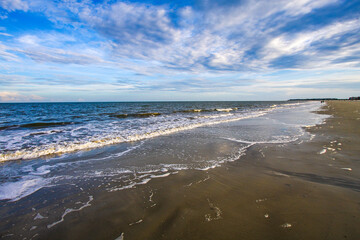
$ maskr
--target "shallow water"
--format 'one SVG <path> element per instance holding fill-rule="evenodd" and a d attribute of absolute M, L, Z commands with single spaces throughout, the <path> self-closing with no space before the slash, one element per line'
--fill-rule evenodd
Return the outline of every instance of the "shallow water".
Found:
<path fill-rule="evenodd" d="M 1 150 L 0 161 L 28 159 L 74 152 L 74 151 L 90 149 L 118 143 L 137 141 L 204 126 L 225 122 L 261 116 L 276 109 L 286 106 L 293 107 L 299 103 L 275 102 L 175 102 L 169 103 L 163 102 L 161 103 L 54 103 L 32 104 L 0 104 L 0 146 Z"/>
<path fill-rule="evenodd" d="M 244 103 L 239 102 L 217 103 L 201 103 L 138 103 L 128 104 L 104 103 L 44 105 L 40 107 L 40 112 L 35 114 L 29 119 L 19 113 L 24 110 L 16 109 L 15 104 L 3 111 L 17 115 L 10 117 L 12 123 L 2 123 L 1 138 L 2 158 L 0 177 L 0 201 L 4 204 L 1 213 L 3 221 L 24 225 L 24 231 L 32 229 L 33 225 L 21 222 L 14 223 L 14 216 L 26 215 L 41 219 L 49 229 L 62 222 L 67 214 L 91 206 L 95 192 L 113 192 L 131 188 L 148 183 L 153 178 L 166 177 L 187 169 L 206 170 L 219 166 L 226 162 L 238 160 L 245 153 L 247 148 L 259 143 L 285 144 L 289 142 L 309 140 L 311 137 L 302 127 L 321 123 L 326 116 L 312 113 L 322 105 L 317 102 L 295 103 L 272 103 L 266 102 Z M 62 147 L 52 149 L 55 155 L 45 154 L 44 149 L 52 148 L 54 144 Z M 144 112 L 161 114 L 137 117 L 133 115 Z M 29 105 L 29 111 L 33 112 L 40 105 Z M 126 118 L 112 117 L 116 114 L 129 114 Z M 90 147 L 78 148 L 72 146 L 82 146 L 94 142 Z M 52 122 L 72 122 L 69 124 L 49 124 Z M 65 117 L 60 120 L 61 111 L 66 110 Z M 23 205 L 21 213 L 16 209 Z M 1 231 L 9 230 L 3 225 Z M 69 151 L 58 151 L 66 147 Z M 95 139 L 100 139 L 98 146 Z M 38 122 L 46 122 L 43 126 Z M 88 151 L 78 151 L 84 148 Z M 25 105 L 18 105 L 23 109 Z"/>

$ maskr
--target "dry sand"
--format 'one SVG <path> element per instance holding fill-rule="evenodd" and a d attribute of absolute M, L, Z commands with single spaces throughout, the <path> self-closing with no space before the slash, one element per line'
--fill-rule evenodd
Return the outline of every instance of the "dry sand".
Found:
<path fill-rule="evenodd" d="M 279 146 L 274 144 L 258 144 L 251 147 L 241 159 L 218 168 L 205 171 L 183 171 L 165 178 L 154 179 L 147 184 L 136 188 L 97 196 L 90 207 L 72 215 L 45 235 L 47 239 L 212 239 L 360 239 L 360 101 L 330 101 L 320 114 L 330 114 L 334 117 L 328 119 L 326 123 L 306 130 L 316 135 L 310 142 L 292 143 Z"/>

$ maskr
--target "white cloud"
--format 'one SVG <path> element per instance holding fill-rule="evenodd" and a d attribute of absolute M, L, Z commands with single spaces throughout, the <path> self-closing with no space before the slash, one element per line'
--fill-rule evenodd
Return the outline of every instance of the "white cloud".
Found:
<path fill-rule="evenodd" d="M 332 53 L 332 57 L 322 57 L 320 53 L 313 45 L 359 29 L 360 24 L 359 20 L 350 20 L 329 25 L 320 26 L 315 30 L 307 30 L 283 33 L 280 29 L 290 20 L 294 20 L 319 8 L 338 2 L 338 0 L 320 0 L 314 1 L 306 0 L 290 1 L 286 0 L 270 1 L 261 0 L 257 1 L 248 0 L 229 5 L 212 3 L 215 7 L 201 8 L 187 6 L 179 9 L 172 9 L 166 6 L 124 2 L 107 1 L 93 5 L 91 1 L 68 1 L 60 2 L 56 5 L 48 1 L 34 0 L 28 2 L 29 8 L 34 11 L 41 9 L 53 22 L 71 25 L 79 34 L 70 35 L 57 33 L 26 34 L 19 37 L 12 47 L 2 51 L 7 59 L 16 58 L 13 52 L 23 53 L 37 62 L 47 62 L 79 64 L 106 64 L 112 68 L 130 69 L 142 74 L 160 73 L 169 74 L 186 72 L 199 73 L 209 71 L 225 72 L 230 71 L 259 71 L 277 69 L 272 62 L 280 57 L 297 54 L 317 61 L 315 65 L 311 60 L 307 60 L 310 64 L 302 63 L 293 67 L 300 68 L 337 65 L 349 66 L 349 63 L 335 63 L 336 59 L 343 57 L 345 52 L 353 56 L 359 48 L 344 45 Z M 96 39 L 97 43 L 88 40 L 87 36 Z M 175 14 L 177 23 L 170 16 Z M 351 66 L 359 63 L 355 60 Z M 250 54 L 255 49 L 257 53 Z"/>
<path fill-rule="evenodd" d="M 306 14 L 314 10 L 315 9 L 331 4 L 338 2 L 340 0 L 298 0 L 294 1 L 286 1 L 282 2 L 283 5 L 285 10 L 287 11 L 289 15 L 293 15 Z"/>
<path fill-rule="evenodd" d="M 88 6 L 83 8 L 79 13 L 80 18 L 101 34 L 113 42 L 109 45 L 117 58 L 136 59 L 146 61 L 154 67 L 184 71 L 199 72 L 212 70 L 217 71 L 250 71 L 271 68 L 271 60 L 284 55 L 292 54 L 302 51 L 314 42 L 324 41 L 337 34 L 348 32 L 357 28 L 358 21 L 354 20 L 329 26 L 312 32 L 304 32 L 280 35 L 274 38 L 273 33 L 285 23 L 289 17 L 301 16 L 321 7 L 337 2 L 337 0 L 326 0 L 312 1 L 308 0 L 294 1 L 280 0 L 282 1 L 246 1 L 230 7 L 220 7 L 203 10 L 196 10 L 188 6 L 180 9 L 175 13 L 163 6 L 151 6 L 140 4 L 121 3 L 101 5 L 94 8 Z M 261 54 L 253 58 L 245 54 L 253 48 L 260 47 L 267 45 Z M 178 28 L 169 19 L 169 13 L 177 14 L 181 17 Z M 275 27 L 270 25 L 271 21 L 276 21 Z M 270 39 L 270 44 L 265 43 Z M 350 23 L 351 27 L 347 27 Z"/>
<path fill-rule="evenodd" d="M 17 57 L 13 52 L 12 54 L 11 50 L 12 48 L 7 46 L 0 43 L 0 59 L 2 59 L 8 61 L 19 61 L 18 55 Z"/>
<path fill-rule="evenodd" d="M 105 36 L 118 43 L 123 44 L 141 45 L 142 44 L 151 45 L 155 47 L 168 42 L 171 42 L 177 32 L 171 25 L 168 15 L 168 10 L 164 8 L 141 4 L 130 4 L 122 2 L 109 5 L 107 4 L 95 7 L 84 7 L 79 13 L 79 17 L 93 28 Z"/>
<path fill-rule="evenodd" d="M 13 35 L 6 33 L 0 32 L 0 35 L 8 37 L 11 37 Z"/>
<path fill-rule="evenodd" d="M 72 36 L 55 33 L 41 33 L 37 35 L 26 34 L 17 38 L 12 47 L 0 45 L 0 53 L 4 52 L 8 59 L 13 58 L 14 60 L 17 56 L 10 52 L 14 52 L 23 54 L 38 62 L 52 62 L 66 64 L 78 64 L 82 65 L 91 64 L 96 64 L 107 63 L 104 59 L 103 52 L 95 46 L 92 46 L 88 43 L 76 42 L 76 39 Z"/>
<path fill-rule="evenodd" d="M 2 102 L 17 102 L 38 101 L 43 100 L 43 97 L 36 95 L 30 94 L 32 95 L 24 95 L 17 92 L 12 92 L 2 91 L 4 92 L 0 92 L 0 98 Z"/>
<path fill-rule="evenodd" d="M 359 28 L 360 24 L 360 19 L 358 20 L 353 20 L 342 22 L 338 22 L 334 24 L 330 25 L 318 30 L 313 31 L 301 32 L 297 34 L 293 35 L 284 34 L 273 39 L 269 43 L 266 47 L 270 52 L 272 51 L 280 55 L 285 54 L 293 54 L 297 52 L 305 50 L 308 47 L 314 42 L 326 40 L 334 38 L 337 35 L 346 33 L 354 30 Z M 273 58 L 278 56 L 276 55 L 271 57 Z"/>
<path fill-rule="evenodd" d="M 8 11 L 14 11 L 18 10 L 27 11 L 29 8 L 27 2 L 25 2 L 21 0 L 1 0 L 0 2 L 0 6 L 4 9 Z"/>

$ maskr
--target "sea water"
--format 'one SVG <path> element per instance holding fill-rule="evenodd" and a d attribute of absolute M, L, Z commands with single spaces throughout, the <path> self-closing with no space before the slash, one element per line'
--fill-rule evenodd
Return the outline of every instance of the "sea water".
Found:
<path fill-rule="evenodd" d="M 37 212 L 35 218 L 49 218 L 47 227 L 51 228 L 64 220 L 65 215 L 91 206 L 94 190 L 110 192 L 120 191 L 148 183 L 153 178 L 165 177 L 189 169 L 205 171 L 231 161 L 239 160 L 249 147 L 255 144 L 284 144 L 296 141 L 311 140 L 311 135 L 304 131 L 304 127 L 322 123 L 326 116 L 313 113 L 323 105 L 319 102 L 137 102 L 135 103 L 56 103 L 0 104 L 0 202 L 16 209 L 16 204 L 27 203 L 28 209 L 35 209 L 31 202 L 40 202 L 57 206 L 58 213 L 53 220 L 43 212 Z M 12 218 L 8 209 L 0 212 L 4 218 Z M 67 192 L 78 193 L 69 197 Z M 56 192 L 56 199 L 50 194 Z"/>

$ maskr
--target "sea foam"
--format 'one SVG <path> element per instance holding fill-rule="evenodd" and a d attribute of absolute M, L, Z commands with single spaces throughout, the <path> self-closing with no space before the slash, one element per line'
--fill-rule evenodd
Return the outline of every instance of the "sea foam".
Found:
<path fill-rule="evenodd" d="M 190 122 L 180 122 L 180 124 L 165 125 L 155 128 L 151 128 L 151 125 L 144 130 L 140 129 L 139 131 L 132 132 L 122 135 L 109 135 L 105 137 L 89 139 L 88 141 L 84 142 L 79 141 L 56 143 L 31 148 L 12 151 L 6 151 L 0 154 L 0 162 L 3 161 L 23 159 L 32 159 L 49 155 L 58 155 L 78 151 L 102 147 L 108 145 L 129 142 L 139 141 L 160 136 L 171 134 L 196 128 L 206 126 L 236 121 L 244 119 L 259 117 L 264 115 L 270 111 L 270 109 L 262 111 L 252 112 L 244 114 L 234 115 L 229 116 L 227 115 L 222 119 L 208 119 L 194 123 Z"/>

